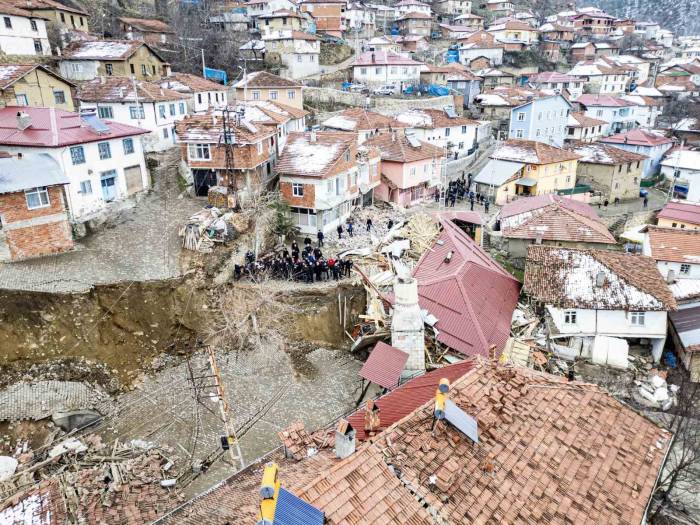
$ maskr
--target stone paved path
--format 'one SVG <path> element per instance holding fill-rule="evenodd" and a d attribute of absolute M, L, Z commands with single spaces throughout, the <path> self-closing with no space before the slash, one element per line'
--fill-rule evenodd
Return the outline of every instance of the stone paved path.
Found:
<path fill-rule="evenodd" d="M 200 209 L 204 204 L 203 200 L 180 197 L 177 182 L 177 150 L 172 150 L 164 154 L 163 161 L 154 175 L 154 189 L 133 208 L 125 210 L 105 228 L 81 240 L 79 248 L 70 253 L 15 263 L 0 263 L 0 288 L 56 293 L 84 292 L 97 284 L 107 284 L 134 280 L 141 281 L 172 278 L 180 275 L 180 240 L 177 235 L 178 227 L 188 215 Z"/>

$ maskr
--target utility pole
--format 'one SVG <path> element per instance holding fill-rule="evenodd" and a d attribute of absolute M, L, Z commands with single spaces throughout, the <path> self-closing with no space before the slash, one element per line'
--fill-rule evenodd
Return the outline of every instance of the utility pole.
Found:
<path fill-rule="evenodd" d="M 237 189 L 236 175 L 234 169 L 234 145 L 235 139 L 234 132 L 235 124 L 231 124 L 231 111 L 228 106 L 222 110 L 223 124 L 223 136 L 225 159 L 225 166 L 227 185 L 231 192 L 234 200 L 234 210 L 239 208 Z M 235 118 L 239 117 L 234 110 Z"/>
<path fill-rule="evenodd" d="M 201 48 L 202 67 L 202 75 L 205 79 L 206 77 L 206 70 L 205 61 L 204 50 L 205 49 Z"/>
<path fill-rule="evenodd" d="M 239 442 L 233 425 L 228 416 L 229 410 L 229 406 L 215 353 L 211 346 L 207 346 L 207 353 L 211 370 L 214 380 L 217 396 L 217 403 L 219 406 L 220 416 L 224 426 L 225 436 L 228 441 L 228 449 L 232 460 L 240 462 L 241 470 L 245 466 Z"/>

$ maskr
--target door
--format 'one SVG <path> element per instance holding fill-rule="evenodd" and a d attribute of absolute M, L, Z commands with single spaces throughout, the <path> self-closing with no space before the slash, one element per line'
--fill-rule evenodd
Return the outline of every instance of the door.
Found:
<path fill-rule="evenodd" d="M 125 168 L 124 171 L 127 189 L 127 194 L 131 195 L 140 191 L 143 189 L 143 182 L 142 173 L 140 165 Z"/>
<path fill-rule="evenodd" d="M 207 196 L 208 194 L 209 187 L 217 185 L 217 179 L 216 174 L 213 170 L 203 169 L 193 169 L 193 177 L 195 192 L 196 196 Z"/>
<path fill-rule="evenodd" d="M 111 170 L 101 174 L 101 186 L 103 199 L 107 202 L 110 202 L 116 199 L 117 195 L 116 186 L 116 170 Z"/>

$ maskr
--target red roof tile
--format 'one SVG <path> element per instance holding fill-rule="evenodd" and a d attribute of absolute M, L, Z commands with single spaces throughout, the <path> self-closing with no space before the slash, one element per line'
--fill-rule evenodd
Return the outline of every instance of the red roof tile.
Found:
<path fill-rule="evenodd" d="M 463 354 L 488 356 L 490 346 L 495 345 L 499 353 L 509 336 L 512 315 L 519 296 L 519 283 L 493 260 L 490 256 L 456 225 L 450 221 L 441 220 L 442 231 L 435 245 L 421 257 L 413 273 L 419 284 L 419 301 L 421 306 L 437 317 L 438 341 Z M 453 254 L 449 262 L 444 262 L 449 253 Z"/>
<path fill-rule="evenodd" d="M 453 382 L 474 367 L 474 361 L 466 360 L 430 372 L 407 382 L 374 401 L 375 406 L 379 408 L 380 430 L 387 428 L 403 418 L 434 397 L 438 385 L 441 379 L 446 378 Z M 356 438 L 359 442 L 369 438 L 365 430 L 365 409 L 361 408 L 346 418 L 356 431 Z"/>
<path fill-rule="evenodd" d="M 621 144 L 626 144 L 646 146 L 651 147 L 663 144 L 671 144 L 672 140 L 658 134 L 643 130 L 639 128 L 636 128 L 627 132 L 614 135 L 607 137 L 601 139 L 601 142 Z"/>
<path fill-rule="evenodd" d="M 42 147 L 58 147 L 106 140 L 148 133 L 145 129 L 109 121 L 103 121 L 109 128 L 109 133 L 98 133 L 84 123 L 78 114 L 54 108 L 28 107 L 11 106 L 0 109 L 0 145 L 7 146 Z M 16 114 L 21 111 L 28 114 L 31 119 L 31 125 L 24 130 L 18 130 Z"/>
<path fill-rule="evenodd" d="M 353 65 L 356 66 L 383 65 L 412 65 L 419 66 L 423 64 L 390 51 L 375 51 L 373 52 L 367 52 L 362 54 L 357 57 Z"/>
<path fill-rule="evenodd" d="M 511 217 L 543 208 L 553 203 L 557 203 L 566 208 L 593 219 L 597 219 L 598 215 L 588 204 L 565 197 L 554 194 L 545 194 L 545 195 L 529 197 L 522 197 L 504 205 L 500 211 L 499 216 L 502 219 Z"/>
<path fill-rule="evenodd" d="M 394 347 L 382 342 L 378 342 L 370 354 L 359 373 L 361 377 L 384 388 L 392 389 L 398 386 L 401 374 L 409 357 L 407 353 Z"/>
<path fill-rule="evenodd" d="M 674 262 L 698 264 L 700 261 L 700 230 L 696 230 L 651 226 L 647 226 L 647 234 L 651 251 L 649 254 L 652 258 L 658 261 L 670 261 Z"/>
<path fill-rule="evenodd" d="M 672 201 L 667 204 L 659 213 L 657 217 L 672 220 L 700 225 L 700 203 L 686 202 Z"/>
<path fill-rule="evenodd" d="M 604 107 L 631 107 L 636 105 L 634 103 L 620 98 L 609 95 L 589 94 L 583 94 L 575 101 L 584 106 L 591 107 L 595 107 L 599 106 Z"/>

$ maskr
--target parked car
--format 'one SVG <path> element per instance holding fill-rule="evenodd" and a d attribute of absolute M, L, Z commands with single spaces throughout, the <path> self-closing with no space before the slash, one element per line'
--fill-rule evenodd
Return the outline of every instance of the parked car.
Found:
<path fill-rule="evenodd" d="M 383 95 L 387 96 L 394 95 L 397 91 L 397 89 L 395 85 L 384 85 L 374 89 L 372 92 L 375 95 Z"/>
<path fill-rule="evenodd" d="M 353 83 L 348 87 L 348 91 L 355 93 L 369 94 L 369 89 L 366 85 L 359 83 Z"/>

